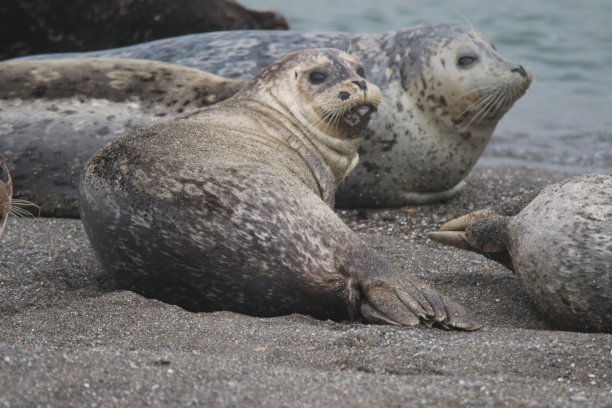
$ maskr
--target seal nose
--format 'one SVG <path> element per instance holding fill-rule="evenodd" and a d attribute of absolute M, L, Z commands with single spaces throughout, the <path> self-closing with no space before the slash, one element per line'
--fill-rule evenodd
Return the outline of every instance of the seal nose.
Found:
<path fill-rule="evenodd" d="M 357 81 L 351 81 L 355 84 L 362 90 L 365 91 L 367 90 L 367 85 L 365 81 L 366 80 L 359 80 Z"/>
<path fill-rule="evenodd" d="M 521 65 L 518 66 L 518 67 L 511 69 L 511 72 L 515 72 L 519 73 L 522 77 L 527 77 L 527 72 L 523 66 Z"/>

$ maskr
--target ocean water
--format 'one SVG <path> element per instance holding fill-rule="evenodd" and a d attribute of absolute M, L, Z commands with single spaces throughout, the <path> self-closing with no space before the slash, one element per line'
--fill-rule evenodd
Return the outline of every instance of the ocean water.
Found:
<path fill-rule="evenodd" d="M 482 161 L 489 164 L 513 163 L 581 173 L 591 171 L 612 172 L 612 0 L 586 0 L 579 2 L 571 0 L 515 0 L 511 2 L 495 2 L 488 0 L 458 0 L 452 1 L 430 0 L 316 0 L 298 1 L 276 0 L 240 0 L 245 6 L 278 11 L 287 17 L 293 30 L 310 31 L 384 32 L 408 27 L 425 22 L 448 22 L 473 26 L 494 43 L 499 51 L 510 60 L 521 63 L 534 73 L 534 81 L 528 91 L 501 121 Z"/>

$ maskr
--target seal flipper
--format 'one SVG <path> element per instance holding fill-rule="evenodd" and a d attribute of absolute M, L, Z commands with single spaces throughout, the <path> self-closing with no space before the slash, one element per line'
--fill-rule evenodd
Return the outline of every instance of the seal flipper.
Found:
<path fill-rule="evenodd" d="M 400 276 L 382 257 L 367 247 L 362 247 L 359 251 L 355 251 L 344 272 L 348 272 L 352 276 L 349 280 L 349 292 L 358 292 L 357 296 L 351 293 L 350 299 L 357 297 L 358 301 L 352 300 L 349 304 L 349 308 L 358 308 L 359 312 L 349 312 L 350 315 L 360 314 L 363 320 L 368 323 L 389 324 L 408 326 L 414 326 L 420 323 L 429 326 L 435 325 L 445 329 L 465 330 L 469 331 L 478 329 L 483 326 L 473 319 L 467 310 L 455 302 L 444 296 L 440 295 L 426 284 L 417 278 Z"/>
<path fill-rule="evenodd" d="M 362 283 L 360 287 L 362 296 L 360 308 L 362 317 L 367 323 L 383 323 L 407 326 L 414 326 L 420 323 L 430 327 L 434 325 L 450 330 L 462 330 L 471 331 L 480 329 L 482 325 L 474 319 L 466 309 L 450 299 L 438 294 L 431 288 L 416 278 L 404 279 L 395 279 L 374 278 L 371 282 Z"/>
<path fill-rule="evenodd" d="M 511 217 L 500 215 L 492 209 L 484 209 L 466 215 L 450 221 L 441 226 L 439 231 L 432 232 L 428 233 L 428 238 L 444 245 L 453 246 L 461 249 L 468 250 L 478 253 L 494 261 L 499 263 L 508 269 L 514 272 L 512 262 L 506 246 L 507 239 L 507 225 Z"/>

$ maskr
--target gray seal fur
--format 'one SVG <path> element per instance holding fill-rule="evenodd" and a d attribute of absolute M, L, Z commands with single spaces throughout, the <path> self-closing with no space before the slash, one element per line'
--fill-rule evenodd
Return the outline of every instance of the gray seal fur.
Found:
<path fill-rule="evenodd" d="M 600 331 L 612 333 L 612 175 L 590 174 L 573 178 L 514 198 L 487 209 L 471 213 L 443 225 L 440 232 L 431 233 L 430 237 L 436 241 L 481 253 L 503 264 L 516 273 L 526 288 L 532 300 L 545 318 L 560 329 L 584 331 Z"/>
<path fill-rule="evenodd" d="M 362 62 L 372 82 L 379 86 L 384 96 L 379 118 L 372 119 L 360 152 L 360 163 L 338 192 L 337 205 L 344 207 L 379 207 L 427 203 L 451 198 L 464 187 L 462 181 L 477 161 L 491 137 L 497 123 L 529 86 L 532 76 L 522 66 L 505 60 L 485 38 L 470 28 L 446 24 L 427 24 L 394 32 L 374 34 L 306 33 L 263 31 L 205 33 L 162 40 L 124 48 L 84 54 L 68 54 L 52 57 L 100 57 L 137 58 L 164 61 L 201 69 L 230 78 L 247 80 L 284 53 L 306 47 L 332 47 L 347 51 Z M 458 66 L 463 57 L 475 57 L 474 63 Z"/>
<path fill-rule="evenodd" d="M 371 110 L 379 103 L 379 89 L 362 78 L 363 72 L 353 58 L 335 48 L 294 52 L 275 62 L 230 99 L 162 124 L 145 127 L 117 140 L 98 152 L 85 167 L 81 187 L 81 218 L 98 259 L 122 287 L 196 311 L 228 310 L 260 316 L 305 313 L 321 318 L 363 320 L 367 322 L 412 325 L 422 323 L 469 330 L 479 327 L 458 304 L 441 296 L 416 279 L 403 279 L 382 257 L 362 242 L 338 217 L 332 209 L 336 186 L 355 165 L 358 146 L 366 129 Z"/>
<path fill-rule="evenodd" d="M 15 193 L 18 198 L 36 203 L 41 209 L 42 215 L 78 217 L 78 180 L 84 165 L 94 153 L 107 143 L 130 130 L 190 111 L 225 99 L 236 92 L 242 82 L 222 78 L 202 71 L 177 65 L 147 60 L 115 59 L 102 58 L 77 60 L 15 61 L 0 63 L 0 137 L 3 151 L 11 160 Z"/>

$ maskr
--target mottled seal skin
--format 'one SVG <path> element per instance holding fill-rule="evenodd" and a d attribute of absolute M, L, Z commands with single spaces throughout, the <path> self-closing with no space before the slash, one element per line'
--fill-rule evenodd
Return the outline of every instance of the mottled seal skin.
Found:
<path fill-rule="evenodd" d="M 441 296 L 417 280 L 403 279 L 383 258 L 365 244 L 339 219 L 332 209 L 336 187 L 356 164 L 358 145 L 366 129 L 370 114 L 381 98 L 378 88 L 365 80 L 363 68 L 349 55 L 334 49 L 316 49 L 291 53 L 274 63 L 230 99 L 170 121 L 143 128 L 117 140 L 98 152 L 84 168 L 80 192 L 82 221 L 98 259 L 122 287 L 196 311 L 230 310 L 260 316 L 306 313 L 321 318 L 363 320 L 367 322 L 407 325 L 436 323 L 447 328 L 474 329 L 479 327 L 458 304 Z"/>
<path fill-rule="evenodd" d="M 240 86 L 240 82 L 226 79 L 191 68 L 148 60 L 110 59 L 18 61 L 0 63 L 0 137 L 4 153 L 11 157 L 14 166 L 13 178 L 16 197 L 38 203 L 44 216 L 78 217 L 78 178 L 86 161 L 105 144 L 130 130 L 223 100 L 235 93 Z"/>
<path fill-rule="evenodd" d="M 531 298 L 544 317 L 556 327 L 569 330 L 612 332 L 612 175 L 590 174 L 573 178 L 519 196 L 487 209 L 481 210 L 451 221 L 443 225 L 440 232 L 431 233 L 429 237 L 436 241 L 481 253 L 501 263 L 516 273 L 526 288 Z"/>
<path fill-rule="evenodd" d="M 87 51 L 116 47 L 191 33 L 238 29 L 288 29 L 287 21 L 275 12 L 250 10 L 231 0 L 72 0 L 68 2 L 63 0 L 10 0 L 0 5 L 0 60 L 21 55 L 56 52 Z"/>
<path fill-rule="evenodd" d="M 10 174 L 4 157 L 0 154 L 0 238 L 3 232 L 11 209 L 12 189 L 12 182 Z"/>
<path fill-rule="evenodd" d="M 372 120 L 360 151 L 360 163 L 338 192 L 337 205 L 344 207 L 380 207 L 419 204 L 449 199 L 464 188 L 462 181 L 480 157 L 498 122 L 530 85 L 532 75 L 520 65 L 504 59 L 486 39 L 470 28 L 445 24 L 431 25 L 427 24 L 394 32 L 377 34 L 315 33 L 300 33 L 267 31 L 210 33 L 167 39 L 140 45 L 78 56 L 106 56 L 150 59 L 171 62 L 201 69 L 230 78 L 247 79 L 284 53 L 306 47 L 332 47 L 347 51 L 362 62 L 372 81 L 378 85 L 385 97 L 379 111 L 381 117 Z"/>

